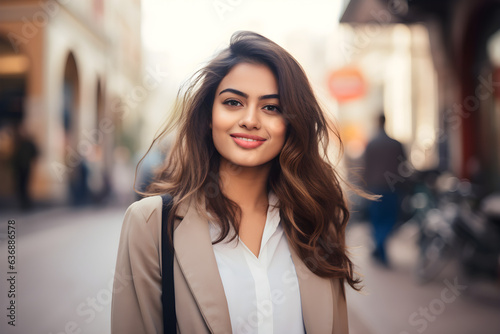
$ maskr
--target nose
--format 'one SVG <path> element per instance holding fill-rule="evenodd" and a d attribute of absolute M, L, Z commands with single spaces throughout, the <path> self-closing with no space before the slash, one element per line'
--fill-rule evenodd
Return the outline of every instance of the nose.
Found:
<path fill-rule="evenodd" d="M 260 129 L 261 124 L 260 122 L 259 111 L 257 107 L 248 107 L 243 111 L 242 116 L 238 124 L 239 124 L 240 127 L 245 128 L 249 130 L 256 129 Z"/>

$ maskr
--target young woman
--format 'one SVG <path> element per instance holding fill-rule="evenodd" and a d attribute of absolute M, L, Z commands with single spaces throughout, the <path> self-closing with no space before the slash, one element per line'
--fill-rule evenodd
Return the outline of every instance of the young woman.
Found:
<path fill-rule="evenodd" d="M 130 333 L 161 333 L 163 328 L 161 293 L 162 272 L 160 255 L 162 198 L 158 195 L 169 193 L 174 199 L 168 222 L 173 229 L 175 301 L 178 333 L 348 333 L 344 282 L 356 289 L 359 282 L 353 273 L 353 266 L 347 255 L 344 237 L 349 214 L 337 173 L 326 157 L 330 129 L 303 70 L 290 54 L 269 39 L 252 32 L 238 32 L 233 35 L 229 46 L 200 70 L 178 105 L 178 137 L 169 157 L 143 199 L 131 205 L 125 215 L 119 248 L 112 308 L 112 332 L 117 334 Z"/>

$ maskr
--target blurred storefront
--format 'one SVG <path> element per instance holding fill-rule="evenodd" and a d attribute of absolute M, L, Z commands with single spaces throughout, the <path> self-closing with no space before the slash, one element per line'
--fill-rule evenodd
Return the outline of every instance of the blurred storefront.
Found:
<path fill-rule="evenodd" d="M 388 133 L 405 144 L 412 164 L 418 169 L 432 169 L 449 170 L 461 178 L 467 178 L 482 185 L 485 192 L 498 191 L 500 187 L 500 166 L 499 162 L 500 138 L 498 131 L 500 125 L 500 0 L 482 0 L 478 1 L 456 0 L 435 1 L 427 0 L 350 0 L 341 19 L 342 39 L 340 45 L 347 66 L 356 66 L 364 73 L 372 88 L 360 99 L 342 104 L 340 108 L 342 117 L 352 124 L 360 118 L 365 129 L 372 120 L 355 116 L 360 107 L 371 108 L 363 111 L 376 115 L 382 108 L 386 112 L 388 123 Z M 355 156 L 366 139 L 360 135 L 366 131 L 352 130 L 348 132 L 359 144 L 352 144 Z"/>
<path fill-rule="evenodd" d="M 404 144 L 410 154 L 412 164 L 419 169 L 433 168 L 437 163 L 437 150 L 434 130 L 437 126 L 436 74 L 432 65 L 427 30 L 422 25 L 406 26 L 401 24 L 389 25 L 363 25 L 353 26 L 343 24 L 340 28 L 340 52 L 344 57 L 344 66 L 332 72 L 329 81 L 330 92 L 339 101 L 339 116 L 343 125 L 347 157 L 355 160 L 361 156 L 367 142 L 377 130 L 377 121 L 379 114 L 383 112 L 387 119 L 386 129 L 389 134 Z M 357 80 L 351 75 L 350 79 L 343 77 L 339 78 L 339 73 L 357 73 Z M 345 91 L 350 85 L 355 94 Z M 343 91 L 336 91 L 335 87 L 342 87 Z"/>
<path fill-rule="evenodd" d="M 9 160 L 15 148 L 14 134 L 19 131 L 33 142 L 38 152 L 29 186 L 30 192 L 36 201 L 55 203 L 67 203 L 80 201 L 91 195 L 98 198 L 109 192 L 109 180 L 112 169 L 114 148 L 123 136 L 123 128 L 135 122 L 137 103 L 131 103 L 123 98 L 140 94 L 134 89 L 142 84 L 141 10 L 141 0 L 119 1 L 115 0 L 71 1 L 67 0 L 1 0 L 0 6 L 0 198 L 7 203 L 15 197 L 16 188 L 14 177 L 15 170 Z"/>

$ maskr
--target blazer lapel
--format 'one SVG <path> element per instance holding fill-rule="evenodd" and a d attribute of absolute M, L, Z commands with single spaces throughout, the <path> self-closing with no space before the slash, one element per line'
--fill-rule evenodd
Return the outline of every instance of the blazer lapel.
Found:
<path fill-rule="evenodd" d="M 331 282 L 329 279 L 321 278 L 310 271 L 294 250 L 290 247 L 291 253 L 298 279 L 303 317 L 305 327 L 308 334 L 325 333 L 333 333 L 333 325 L 334 305 Z"/>
<path fill-rule="evenodd" d="M 200 310 L 204 317 L 211 332 L 216 333 L 231 333 L 231 324 L 227 302 L 215 257 L 213 250 L 208 227 L 208 222 L 201 217 L 197 212 L 194 204 L 189 205 L 182 221 L 174 231 L 174 241 L 175 255 L 184 276 L 192 292 Z"/>

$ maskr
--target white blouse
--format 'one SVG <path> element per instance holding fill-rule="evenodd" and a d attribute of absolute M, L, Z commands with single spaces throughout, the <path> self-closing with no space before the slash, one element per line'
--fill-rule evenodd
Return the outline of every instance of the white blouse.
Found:
<path fill-rule="evenodd" d="M 305 333 L 303 321 L 298 280 L 288 245 L 287 240 L 280 222 L 279 210 L 276 206 L 278 200 L 275 194 L 269 193 L 269 206 L 258 258 L 253 254 L 238 237 L 228 243 L 229 235 L 227 239 L 213 246 L 215 256 L 222 281 L 228 305 L 233 333 L 280 333 L 301 334 Z M 209 224 L 212 241 L 216 240 L 220 230 L 214 223 Z"/>

